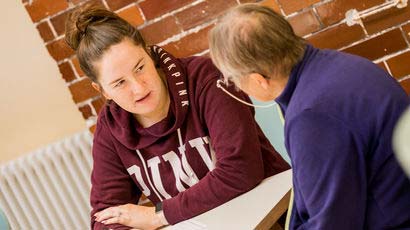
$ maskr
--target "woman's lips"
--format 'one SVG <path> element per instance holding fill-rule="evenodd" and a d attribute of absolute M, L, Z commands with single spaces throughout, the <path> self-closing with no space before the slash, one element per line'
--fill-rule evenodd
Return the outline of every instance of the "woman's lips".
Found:
<path fill-rule="evenodd" d="M 142 102 L 150 96 L 151 92 L 150 92 L 143 97 L 135 101 L 138 103 L 141 103 Z"/>

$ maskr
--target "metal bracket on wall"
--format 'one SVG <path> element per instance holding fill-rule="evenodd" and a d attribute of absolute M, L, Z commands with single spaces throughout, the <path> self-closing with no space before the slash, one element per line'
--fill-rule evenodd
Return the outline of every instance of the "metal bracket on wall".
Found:
<path fill-rule="evenodd" d="M 345 17 L 346 23 L 348 26 L 352 26 L 356 24 L 361 24 L 363 19 L 370 16 L 389 9 L 396 7 L 399 9 L 407 7 L 408 0 L 387 0 L 386 2 L 382 4 L 365 10 L 360 12 L 355 9 L 351 9 L 346 12 Z"/>

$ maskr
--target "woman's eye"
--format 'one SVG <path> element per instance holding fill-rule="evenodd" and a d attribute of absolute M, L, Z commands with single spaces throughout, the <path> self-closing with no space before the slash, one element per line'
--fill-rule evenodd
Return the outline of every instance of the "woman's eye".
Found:
<path fill-rule="evenodd" d="M 144 67 L 144 65 L 143 65 L 139 66 L 139 67 L 135 69 L 135 72 L 137 72 L 141 71 Z"/>
<path fill-rule="evenodd" d="M 118 87 L 122 85 L 124 82 L 124 80 L 121 80 L 117 82 L 114 86 L 114 87 Z"/>

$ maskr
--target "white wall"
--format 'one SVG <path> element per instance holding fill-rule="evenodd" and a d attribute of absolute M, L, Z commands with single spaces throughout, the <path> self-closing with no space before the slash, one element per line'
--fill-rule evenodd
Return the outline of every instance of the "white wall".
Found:
<path fill-rule="evenodd" d="M 86 129 L 85 122 L 72 100 L 69 92 L 60 74 L 56 63 L 48 53 L 38 32 L 20 0 L 0 0 L 0 7 L 2 11 L 0 18 L 0 100 L 0 164 L 53 142 L 73 133 Z"/>

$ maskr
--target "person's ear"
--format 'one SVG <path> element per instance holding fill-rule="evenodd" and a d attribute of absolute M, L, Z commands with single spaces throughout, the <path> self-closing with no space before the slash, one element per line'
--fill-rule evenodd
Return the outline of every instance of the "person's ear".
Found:
<path fill-rule="evenodd" d="M 104 99 L 110 100 L 112 99 L 104 92 L 104 91 L 100 85 L 94 82 L 92 82 L 92 87 L 101 94 L 106 98 Z"/>
<path fill-rule="evenodd" d="M 267 79 L 263 76 L 261 74 L 255 73 L 250 74 L 249 76 L 252 80 L 253 82 L 257 84 L 265 90 L 268 90 L 269 86 L 269 79 Z"/>

